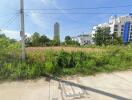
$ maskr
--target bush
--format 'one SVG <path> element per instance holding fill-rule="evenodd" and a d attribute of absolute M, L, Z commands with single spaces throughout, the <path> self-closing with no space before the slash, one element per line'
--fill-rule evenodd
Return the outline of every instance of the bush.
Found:
<path fill-rule="evenodd" d="M 58 56 L 57 54 L 55 61 L 56 65 L 57 66 L 61 68 L 68 68 L 69 67 L 70 57 L 71 55 L 69 53 L 62 51 L 59 53 L 58 52 Z"/>
<path fill-rule="evenodd" d="M 54 67 L 53 62 L 48 61 L 46 62 L 45 63 L 45 69 L 47 72 L 48 73 L 53 73 L 54 69 Z"/>

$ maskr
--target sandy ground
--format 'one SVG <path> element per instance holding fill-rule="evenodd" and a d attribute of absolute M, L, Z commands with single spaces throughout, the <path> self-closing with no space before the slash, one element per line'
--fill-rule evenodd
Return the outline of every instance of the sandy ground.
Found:
<path fill-rule="evenodd" d="M 32 80 L 34 81 L 28 80 L 30 81 L 14 82 L 1 82 L 0 85 L 0 100 L 132 100 L 132 71 L 127 71 L 125 72 L 117 72 L 110 74 L 101 74 L 94 76 L 82 77 L 76 76 L 68 77 L 62 80 L 57 80 L 51 79 L 50 81 L 45 78 L 42 78 L 38 80 Z"/>

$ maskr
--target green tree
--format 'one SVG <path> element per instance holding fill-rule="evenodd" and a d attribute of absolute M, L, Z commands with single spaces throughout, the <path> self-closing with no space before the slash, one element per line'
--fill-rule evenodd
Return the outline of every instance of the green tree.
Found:
<path fill-rule="evenodd" d="M 5 34 L 0 34 L 0 38 L 6 38 Z"/>
<path fill-rule="evenodd" d="M 18 40 L 12 39 L 10 39 L 10 43 L 16 43 L 17 41 Z"/>
<path fill-rule="evenodd" d="M 51 41 L 47 36 L 43 35 L 42 36 L 38 33 L 36 32 L 30 37 L 32 38 L 27 38 L 26 41 L 27 46 L 50 46 L 51 45 Z"/>
<path fill-rule="evenodd" d="M 110 33 L 110 28 L 109 27 L 105 27 L 101 28 L 99 27 L 96 32 L 94 40 L 97 46 L 98 45 L 102 46 L 104 43 L 104 45 L 108 45 L 111 44 L 111 38 L 112 40 Z"/>
<path fill-rule="evenodd" d="M 40 46 L 40 34 L 36 32 L 31 36 L 32 42 L 32 46 Z"/>
<path fill-rule="evenodd" d="M 65 39 L 65 45 L 71 45 L 76 46 L 80 45 L 77 41 L 73 41 L 71 37 L 70 36 L 66 36 Z"/>
<path fill-rule="evenodd" d="M 65 38 L 65 42 L 67 45 L 71 44 L 72 40 L 70 36 L 66 36 Z"/>
<path fill-rule="evenodd" d="M 29 37 L 27 37 L 25 42 L 27 47 L 33 46 L 32 45 L 32 39 Z"/>
<path fill-rule="evenodd" d="M 50 44 L 50 40 L 47 36 L 43 35 L 40 37 L 40 44 L 43 46 L 49 46 Z"/>
<path fill-rule="evenodd" d="M 65 39 L 65 43 L 67 41 L 71 41 L 72 40 L 70 36 L 66 36 Z"/>

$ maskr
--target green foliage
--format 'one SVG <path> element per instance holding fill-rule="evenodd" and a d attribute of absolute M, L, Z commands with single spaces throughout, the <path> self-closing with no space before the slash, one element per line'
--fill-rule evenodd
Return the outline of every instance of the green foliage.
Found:
<path fill-rule="evenodd" d="M 61 52 L 57 55 L 55 60 L 56 66 L 61 67 L 59 68 L 64 68 L 65 66 L 65 68 L 68 67 L 69 67 L 70 58 L 70 54 L 66 52 L 62 52 L 64 51 Z"/>
<path fill-rule="evenodd" d="M 114 32 L 113 37 L 113 43 L 114 45 L 123 44 L 123 42 L 122 37 L 118 37 L 116 32 L 115 34 Z"/>
<path fill-rule="evenodd" d="M 38 61 L 30 59 L 32 58 L 27 57 L 27 62 L 23 63 L 14 61 L 12 62 L 3 62 L 3 64 L 1 64 L 0 75 L 0 79 L 26 79 L 37 78 L 43 76 L 47 73 L 47 74 L 51 74 L 59 76 L 66 75 L 71 75 L 78 74 L 89 75 L 94 74 L 100 72 L 109 72 L 117 70 L 125 70 L 131 68 L 132 64 L 132 58 L 131 49 L 123 50 L 119 48 L 120 49 L 113 49 L 113 51 L 108 51 L 102 54 L 102 53 L 97 54 L 95 53 L 74 52 L 64 52 L 66 51 L 56 52 L 51 51 L 45 52 L 46 53 L 42 56 L 45 56 L 45 60 L 43 61 L 38 60 Z M 35 57 L 37 57 L 36 59 L 39 57 L 37 56 Z"/>
<path fill-rule="evenodd" d="M 40 37 L 40 45 L 43 46 L 49 46 L 50 44 L 50 39 L 46 37 L 48 36 L 43 35 Z"/>
<path fill-rule="evenodd" d="M 31 64 L 18 62 L 11 63 L 12 62 L 3 64 L 3 66 L 1 66 L 0 73 L 0 79 L 19 79 L 17 80 L 26 79 L 37 78 L 44 75 L 45 71 L 44 73 L 44 66 L 42 64 L 36 63 Z"/>
<path fill-rule="evenodd" d="M 72 40 L 70 36 L 66 36 L 65 38 L 65 42 L 71 41 Z"/>
<path fill-rule="evenodd" d="M 52 61 L 49 61 L 45 62 L 45 68 L 46 72 L 50 74 L 51 73 L 53 73 L 54 67 L 53 62 Z"/>
<path fill-rule="evenodd" d="M 32 38 L 27 38 L 26 41 L 26 45 L 29 46 L 35 46 L 33 47 L 42 46 L 50 46 L 51 45 L 51 41 L 48 37 L 44 35 L 40 36 L 40 34 L 36 32 L 30 37 Z"/>
<path fill-rule="evenodd" d="M 73 41 L 71 37 L 70 36 L 66 36 L 65 39 L 65 41 L 63 45 L 66 45 L 71 46 L 69 45 L 74 46 L 79 46 L 80 45 L 77 41 Z"/>
<path fill-rule="evenodd" d="M 40 44 L 40 37 L 39 33 L 35 32 L 32 36 L 31 38 L 32 40 L 32 46 L 39 46 Z"/>
<path fill-rule="evenodd" d="M 55 39 L 56 40 L 50 40 L 47 36 L 43 35 L 42 36 L 38 33 L 36 32 L 30 37 L 32 38 L 26 38 L 26 45 L 27 47 L 31 47 L 34 46 L 32 47 L 42 46 L 40 47 L 47 46 L 58 46 L 63 45 L 67 46 L 65 45 L 70 46 L 79 46 L 80 45 L 77 41 L 73 41 L 71 37 L 70 36 L 66 36 L 65 38 L 65 42 L 63 43 L 62 43 L 59 41 Z"/>
<path fill-rule="evenodd" d="M 51 42 L 51 46 L 59 46 L 60 44 L 60 42 L 55 40 L 52 40 Z"/>
<path fill-rule="evenodd" d="M 0 34 L 0 38 L 6 38 L 5 34 Z M 1 31 L 1 30 L 0 29 L 0 31 Z"/>
<path fill-rule="evenodd" d="M 100 45 L 101 47 L 104 43 L 104 45 L 109 45 L 111 41 L 110 30 L 110 28 L 108 27 L 104 27 L 102 28 L 98 28 L 96 32 L 94 40 L 96 44 L 96 45 Z"/>
<path fill-rule="evenodd" d="M 58 76 L 69 75 L 79 74 L 88 75 L 94 74 L 100 72 L 111 72 L 117 70 L 121 70 L 132 69 L 132 46 L 131 44 L 126 46 L 110 46 L 100 47 L 106 50 L 105 52 L 99 53 L 96 52 L 88 53 L 78 51 L 76 52 L 67 52 L 63 50 L 58 52 L 53 51 L 53 50 L 43 52 L 45 53 L 33 52 L 32 54 L 28 54 L 25 62 L 21 62 L 20 57 L 20 47 L 19 42 L 10 42 L 10 39 L 9 39 L 5 37 L 1 37 L 0 40 L 1 47 L 0 50 L 0 80 L 7 79 L 12 79 L 10 80 L 17 79 L 31 79 L 38 78 L 42 76 L 45 76 L 45 74 L 50 74 Z M 40 58 L 44 58 L 41 61 Z"/>
<path fill-rule="evenodd" d="M 25 43 L 27 47 L 33 46 L 32 39 L 29 37 L 28 37 L 25 39 Z"/>
<path fill-rule="evenodd" d="M 9 43 L 9 39 L 5 38 L 0 38 L 0 51 L 1 51 L 7 47 L 8 47 L 10 42 Z"/>
<path fill-rule="evenodd" d="M 47 36 L 43 35 L 42 36 L 38 33 L 36 32 L 30 37 L 32 38 L 26 38 L 26 46 L 29 47 L 36 47 L 41 46 L 39 47 L 50 46 L 59 46 L 60 45 L 60 41 L 52 40 L 50 40 Z"/>
<path fill-rule="evenodd" d="M 68 44 L 66 45 L 71 44 L 72 40 L 70 36 L 66 36 L 65 39 L 65 43 Z"/>
<path fill-rule="evenodd" d="M 110 34 L 110 28 L 108 27 L 104 27 L 102 28 L 98 28 L 96 32 L 94 40 L 96 44 L 97 45 L 102 46 L 103 45 L 107 46 L 105 45 L 111 45 L 111 44 L 115 45 L 119 45 L 123 44 L 123 42 L 122 37 L 117 36 L 117 33 Z"/>

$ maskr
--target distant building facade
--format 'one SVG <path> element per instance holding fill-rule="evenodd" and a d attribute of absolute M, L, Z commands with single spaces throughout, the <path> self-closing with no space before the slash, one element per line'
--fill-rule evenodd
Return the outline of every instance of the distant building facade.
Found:
<path fill-rule="evenodd" d="M 53 40 L 59 43 L 60 43 L 60 26 L 58 22 L 57 21 L 54 25 L 54 39 Z"/>
<path fill-rule="evenodd" d="M 92 31 L 91 34 L 94 39 L 95 35 L 95 34 L 98 27 L 110 27 L 110 34 L 118 33 L 117 34 L 118 37 L 122 37 L 124 43 L 126 43 L 132 41 L 132 14 L 127 15 L 129 16 L 118 16 L 120 17 L 114 16 L 110 17 L 110 18 L 108 23 L 105 23 L 94 26 Z"/>
<path fill-rule="evenodd" d="M 109 21 L 109 23 L 111 34 L 116 33 L 117 33 L 118 36 L 123 38 L 123 42 L 126 43 L 130 41 L 132 41 L 132 15 L 131 14 L 127 16 L 122 16 L 118 17 L 114 16 L 116 17 L 111 17 Z"/>
<path fill-rule="evenodd" d="M 72 37 L 73 42 L 74 41 L 78 41 L 76 42 L 80 43 L 80 45 L 85 45 L 92 44 L 93 43 L 92 36 L 87 34 L 82 34 L 84 35 L 75 36 L 77 37 Z"/>

